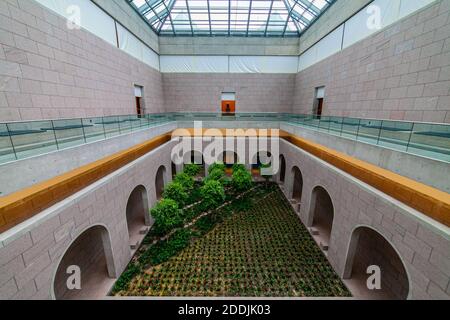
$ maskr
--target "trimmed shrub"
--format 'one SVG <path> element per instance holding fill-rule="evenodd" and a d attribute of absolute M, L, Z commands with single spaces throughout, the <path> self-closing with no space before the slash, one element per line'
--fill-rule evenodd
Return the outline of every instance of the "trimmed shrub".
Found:
<path fill-rule="evenodd" d="M 201 188 L 201 193 L 203 200 L 203 204 L 206 209 L 211 209 L 216 207 L 220 205 L 224 202 L 225 198 L 225 193 L 224 189 L 222 185 L 219 181 L 213 180 L 208 180 Z"/>
<path fill-rule="evenodd" d="M 171 199 L 175 201 L 178 205 L 180 208 L 184 206 L 189 197 L 189 195 L 181 183 L 174 181 L 176 182 L 172 182 L 165 187 L 163 194 L 163 198 L 167 199 Z"/>
<path fill-rule="evenodd" d="M 222 183 L 225 177 L 225 172 L 218 168 L 217 168 L 213 170 L 209 173 L 209 174 L 204 180 L 205 183 L 209 181 L 218 181 Z"/>
<path fill-rule="evenodd" d="M 211 174 L 211 172 L 217 169 L 223 172 L 224 172 L 226 167 L 225 164 L 218 162 L 216 162 L 212 164 L 208 167 L 208 173 Z"/>
<path fill-rule="evenodd" d="M 192 176 L 188 175 L 189 174 L 182 172 L 184 173 L 177 174 L 175 177 L 174 181 L 181 184 L 185 190 L 189 191 L 193 189 L 194 184 L 194 180 Z"/>
<path fill-rule="evenodd" d="M 235 190 L 240 192 L 245 191 L 251 188 L 252 186 L 252 177 L 250 173 L 246 170 L 238 170 L 233 172 L 231 184 Z"/>
<path fill-rule="evenodd" d="M 244 170 L 245 172 L 246 168 L 245 165 L 241 164 L 237 164 L 239 163 L 235 164 L 234 164 L 232 168 L 233 170 L 233 172 L 241 170 Z"/>
<path fill-rule="evenodd" d="M 201 170 L 201 166 L 200 166 L 196 164 L 187 164 L 184 168 L 183 172 L 189 175 L 190 176 L 194 177 L 198 175 L 199 174 Z"/>
<path fill-rule="evenodd" d="M 155 221 L 155 225 L 157 225 L 157 228 L 165 232 L 167 232 L 178 226 L 183 222 L 183 218 L 182 211 L 178 206 L 175 200 L 169 199 L 163 199 L 151 210 L 151 214 Z"/>

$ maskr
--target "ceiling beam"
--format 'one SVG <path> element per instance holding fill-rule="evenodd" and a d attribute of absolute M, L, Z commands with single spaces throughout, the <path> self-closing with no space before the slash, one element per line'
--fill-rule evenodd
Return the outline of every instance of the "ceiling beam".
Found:
<path fill-rule="evenodd" d="M 252 7 L 252 0 L 250 0 L 249 8 L 248 17 L 247 24 L 246 33 L 246 37 L 248 37 L 249 31 L 249 27 L 251 15 Z"/>
<path fill-rule="evenodd" d="M 190 9 L 188 2 L 188 0 L 185 0 L 186 4 L 186 6 L 189 18 L 190 25 L 191 31 L 192 36 L 194 36 L 194 33 L 192 20 L 191 16 Z"/>
<path fill-rule="evenodd" d="M 286 31 L 289 21 L 292 17 L 292 13 L 294 9 L 294 6 L 290 7 L 289 2 L 288 4 L 287 0 L 283 0 L 283 4 L 284 3 L 286 8 L 288 11 L 288 16 L 286 20 L 286 22 L 283 29 L 282 37 L 284 37 L 286 32 Z M 293 18 L 294 25 L 295 23 L 297 30 L 297 32 L 300 36 L 301 30 L 301 29 L 294 19 Z"/>
<path fill-rule="evenodd" d="M 211 17 L 211 13 L 210 8 L 209 1 L 207 1 L 208 16 L 209 24 L 209 30 L 210 36 L 212 36 L 212 32 Z"/>
<path fill-rule="evenodd" d="M 266 23 L 265 29 L 264 36 L 267 36 L 267 32 L 270 21 L 270 19 L 273 7 L 274 0 L 272 0 L 271 3 L 269 11 L 268 16 Z"/>

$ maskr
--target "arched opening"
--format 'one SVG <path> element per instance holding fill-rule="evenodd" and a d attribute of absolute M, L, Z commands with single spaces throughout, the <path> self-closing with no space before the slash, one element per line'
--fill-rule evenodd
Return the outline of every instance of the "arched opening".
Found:
<path fill-rule="evenodd" d="M 155 180 L 156 199 L 159 200 L 162 198 L 163 193 L 165 184 L 165 180 L 166 170 L 164 166 L 160 166 L 157 172 Z"/>
<path fill-rule="evenodd" d="M 144 186 L 140 185 L 135 188 L 130 195 L 127 204 L 126 209 L 126 213 L 127 223 L 130 241 L 131 244 L 135 244 L 142 238 L 142 234 L 146 233 L 145 226 L 150 225 L 148 201 L 147 195 L 147 191 Z"/>
<path fill-rule="evenodd" d="M 174 179 L 177 173 L 177 171 L 176 166 L 174 162 L 171 162 L 171 167 L 172 179 Z"/>
<path fill-rule="evenodd" d="M 355 297 L 369 299 L 395 299 L 399 300 L 408 298 L 409 288 L 409 282 L 407 272 L 403 263 L 399 255 L 391 244 L 378 232 L 368 227 L 359 227 L 354 230 L 351 237 L 344 275 L 347 285 Z M 372 271 L 368 274 L 368 266 L 374 266 L 379 267 L 381 288 L 370 290 L 367 285 L 368 277 L 375 273 Z"/>
<path fill-rule="evenodd" d="M 104 297 L 114 282 L 114 269 L 111 245 L 108 232 L 104 226 L 94 226 L 85 231 L 73 242 L 65 253 L 58 266 L 55 276 L 53 286 L 55 298 L 59 300 L 74 299 L 92 299 Z M 81 289 L 69 289 L 67 284 L 69 277 L 77 274 L 68 268 L 72 266 L 79 268 Z"/>
<path fill-rule="evenodd" d="M 286 166 L 286 161 L 284 156 L 282 155 L 280 155 L 279 160 L 280 169 L 279 174 L 279 182 L 283 184 L 284 184 L 285 180 Z"/>
<path fill-rule="evenodd" d="M 294 166 L 292 170 L 293 182 L 293 186 L 292 197 L 296 202 L 300 203 L 301 201 L 303 189 L 303 178 L 300 169 L 296 166 Z"/>
<path fill-rule="evenodd" d="M 319 187 L 314 188 L 312 194 L 311 204 L 312 222 L 311 227 L 319 234 L 316 234 L 322 249 L 327 250 L 330 242 L 332 228 L 334 216 L 334 209 L 332 201 L 330 196 L 326 190 L 322 187 L 318 186 Z"/>

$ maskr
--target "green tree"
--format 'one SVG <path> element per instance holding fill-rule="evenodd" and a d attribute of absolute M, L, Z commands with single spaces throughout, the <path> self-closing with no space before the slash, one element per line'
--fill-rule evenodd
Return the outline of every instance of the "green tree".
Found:
<path fill-rule="evenodd" d="M 252 177 L 250 172 L 246 170 L 236 170 L 238 171 L 233 171 L 231 184 L 235 190 L 240 192 L 245 191 L 251 188 L 252 184 Z"/>
<path fill-rule="evenodd" d="M 189 195 L 181 183 L 174 181 L 167 185 L 164 190 L 163 194 L 163 198 L 167 199 L 171 199 L 175 201 L 181 209 L 186 203 L 186 202 L 189 197 Z"/>
<path fill-rule="evenodd" d="M 200 172 L 201 171 L 201 167 L 199 165 L 195 164 L 187 164 L 184 169 L 183 172 L 193 177 L 197 176 Z"/>
<path fill-rule="evenodd" d="M 171 199 L 162 199 L 151 211 L 151 215 L 155 220 L 155 224 L 161 231 L 167 232 L 180 225 L 183 221 L 183 217 L 182 210 L 178 206 L 175 200 Z"/>
<path fill-rule="evenodd" d="M 203 204 L 206 209 L 211 209 L 216 207 L 222 204 L 225 200 L 225 192 L 223 186 L 219 181 L 213 180 L 208 180 L 201 188 L 200 192 L 202 197 Z"/>
<path fill-rule="evenodd" d="M 179 183 L 182 185 L 184 189 L 188 191 L 192 190 L 194 185 L 194 178 L 186 173 L 182 172 L 182 173 L 176 175 L 174 181 Z"/>

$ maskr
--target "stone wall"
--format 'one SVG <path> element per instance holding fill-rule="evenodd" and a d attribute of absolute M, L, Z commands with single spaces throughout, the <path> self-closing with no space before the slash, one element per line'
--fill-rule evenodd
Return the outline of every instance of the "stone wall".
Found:
<path fill-rule="evenodd" d="M 312 114 L 316 87 L 325 86 L 324 115 L 418 121 L 441 122 L 450 123 L 450 1 L 442 0 L 404 19 L 297 74 L 293 110 L 296 113 Z"/>
<path fill-rule="evenodd" d="M 311 207 L 312 194 L 315 187 L 320 186 L 326 190 L 332 200 L 334 211 L 334 216 L 327 258 L 339 275 L 344 277 L 348 262 L 350 241 L 355 230 L 359 227 L 367 227 L 374 230 L 390 243 L 400 257 L 405 267 L 409 281 L 409 291 L 408 298 L 413 299 L 450 299 L 450 293 L 450 241 L 448 237 L 448 228 L 436 222 L 431 221 L 418 212 L 335 168 L 285 141 L 280 142 L 280 153 L 286 158 L 286 175 L 284 187 L 288 196 L 292 197 L 293 177 L 292 170 L 295 165 L 300 169 L 303 177 L 303 189 L 299 217 L 307 227 L 311 227 L 313 213 Z"/>
<path fill-rule="evenodd" d="M 146 113 L 164 112 L 162 78 L 160 73 L 135 59 L 85 30 L 68 30 L 65 19 L 29 0 L 0 1 L 0 121 L 29 120 L 128 114 L 136 114 L 136 105 L 134 93 L 134 83 L 144 87 L 144 104 Z"/>
<path fill-rule="evenodd" d="M 127 226 L 126 209 L 129 195 L 139 185 L 144 186 L 147 192 L 148 206 L 152 207 L 156 202 L 155 181 L 157 169 L 163 164 L 166 169 L 165 182 L 171 181 L 171 168 L 170 151 L 173 147 L 172 143 L 167 143 L 66 199 L 33 217 L 31 224 L 26 222 L 0 235 L 0 299 L 49 299 L 54 297 L 53 280 L 60 261 L 63 255 L 72 243 L 86 230 L 94 226 L 105 226 L 110 239 L 111 248 L 106 248 L 112 255 L 112 269 L 117 277 L 123 272 L 131 257 L 130 240 Z"/>
<path fill-rule="evenodd" d="M 236 92 L 236 112 L 291 112 L 293 103 L 295 74 L 216 74 L 198 73 L 200 74 L 186 73 L 181 74 L 171 73 L 163 73 L 164 96 L 166 111 L 171 112 L 197 112 L 201 111 L 206 112 L 221 112 L 221 92 Z"/>

